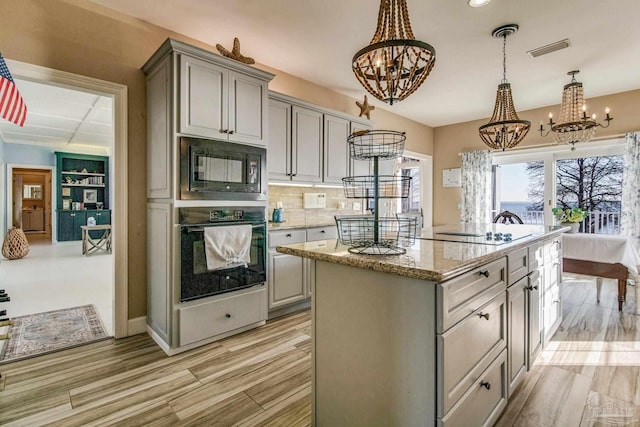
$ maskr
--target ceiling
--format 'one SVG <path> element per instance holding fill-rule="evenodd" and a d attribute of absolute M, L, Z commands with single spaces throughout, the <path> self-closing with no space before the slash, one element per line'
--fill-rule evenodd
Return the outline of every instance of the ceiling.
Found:
<path fill-rule="evenodd" d="M 109 149 L 113 143 L 113 122 L 112 99 L 94 94 L 51 85 L 24 80 L 15 79 L 16 85 L 28 108 L 27 120 L 22 128 L 6 120 L 0 120 L 0 138 L 7 143 L 47 145 L 62 148 L 74 147 L 80 149 Z"/>
<path fill-rule="evenodd" d="M 636 23 L 640 12 L 640 0 L 495 0 L 482 8 L 470 8 L 465 0 L 406 0 L 415 37 L 434 46 L 437 53 L 435 67 L 423 85 L 407 99 L 391 106 L 369 99 L 372 104 L 433 127 L 489 117 L 492 113 L 497 86 L 502 78 L 502 41 L 491 36 L 492 29 L 513 22 L 520 26 L 519 32 L 507 39 L 507 78 L 514 92 L 514 102 L 518 111 L 559 104 L 563 85 L 569 82 L 568 71 L 579 69 L 578 81 L 583 82 L 587 98 L 640 88 L 640 26 Z M 375 30 L 379 1 L 369 0 L 112 0 L 91 0 L 97 3 L 212 45 L 219 43 L 230 48 L 234 36 L 240 39 L 243 54 L 264 64 L 361 100 L 366 92 L 357 81 L 351 69 L 352 55 L 368 44 Z M 525 52 L 569 37 L 571 44 L 569 48 L 533 59 Z M 523 117 L 536 123 L 547 118 Z"/>

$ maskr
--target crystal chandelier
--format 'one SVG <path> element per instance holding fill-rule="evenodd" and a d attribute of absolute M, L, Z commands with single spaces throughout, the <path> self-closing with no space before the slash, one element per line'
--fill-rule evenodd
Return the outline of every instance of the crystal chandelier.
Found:
<path fill-rule="evenodd" d="M 378 99 L 391 105 L 408 97 L 423 83 L 435 64 L 435 50 L 431 45 L 415 39 L 410 24 L 406 0 L 381 0 L 376 31 L 369 45 L 357 52 L 353 57 L 352 68 L 357 78 L 367 91 Z"/>
<path fill-rule="evenodd" d="M 515 24 L 510 24 L 497 28 L 492 32 L 492 36 L 498 38 L 503 37 L 503 78 L 498 87 L 494 109 L 490 122 L 484 125 L 479 128 L 479 135 L 485 144 L 494 149 L 499 149 L 504 150 L 515 146 L 522 141 L 529 131 L 531 123 L 525 120 L 520 120 L 514 106 L 512 96 L 511 87 L 506 78 L 506 37 L 515 33 L 519 27 Z"/>
<path fill-rule="evenodd" d="M 608 127 L 613 117 L 610 116 L 609 107 L 605 109 L 606 118 L 605 116 L 606 125 L 596 122 L 596 115 L 588 116 L 584 96 L 583 86 L 581 82 L 576 82 L 575 75 L 580 71 L 574 70 L 566 73 L 572 77 L 571 83 L 564 86 L 562 96 L 560 112 L 560 119 L 558 123 L 553 122 L 553 113 L 549 114 L 548 130 L 544 133 L 544 127 L 541 122 L 539 132 L 544 138 L 552 131 L 556 143 L 567 143 L 572 144 L 571 150 L 575 150 L 575 143 L 580 142 L 587 142 L 593 137 L 598 126 L 604 128 Z"/>

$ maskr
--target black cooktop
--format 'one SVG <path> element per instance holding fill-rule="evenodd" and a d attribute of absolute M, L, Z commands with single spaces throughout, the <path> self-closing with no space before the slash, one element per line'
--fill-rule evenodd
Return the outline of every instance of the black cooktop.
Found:
<path fill-rule="evenodd" d="M 462 224 L 455 226 L 445 226 L 437 227 L 423 231 L 420 238 L 426 240 L 433 240 L 464 243 L 479 244 L 496 246 L 506 244 L 532 235 L 532 231 L 530 226 L 497 224 Z"/>

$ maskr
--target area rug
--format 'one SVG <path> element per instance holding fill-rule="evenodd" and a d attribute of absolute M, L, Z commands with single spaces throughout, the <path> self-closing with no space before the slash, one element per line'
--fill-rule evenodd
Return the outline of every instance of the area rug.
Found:
<path fill-rule="evenodd" d="M 10 337 L 8 341 L 4 346 L 0 358 L 0 362 L 13 361 L 101 340 L 108 338 L 96 309 L 92 304 L 70 308 L 12 318 L 12 324 L 9 329 Z"/>

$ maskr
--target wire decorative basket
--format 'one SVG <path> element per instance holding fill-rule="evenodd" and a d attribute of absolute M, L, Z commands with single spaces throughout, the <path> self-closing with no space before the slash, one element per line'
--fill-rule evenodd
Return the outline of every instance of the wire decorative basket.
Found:
<path fill-rule="evenodd" d="M 380 175 L 377 177 L 378 189 L 377 198 L 408 198 L 410 190 L 411 177 L 405 176 Z M 351 176 L 342 178 L 345 198 L 374 198 L 376 186 L 376 176 Z"/>
<path fill-rule="evenodd" d="M 340 243 L 349 246 L 349 252 L 357 254 L 382 255 L 397 255 L 406 253 L 405 247 L 412 246 L 415 242 L 417 230 L 417 218 L 377 218 L 367 215 L 335 217 Z"/>
<path fill-rule="evenodd" d="M 358 160 L 366 160 L 376 157 L 382 159 L 393 159 L 402 156 L 406 137 L 405 132 L 386 130 L 365 130 L 352 133 L 347 139 L 349 146 L 350 153 L 352 158 Z"/>

